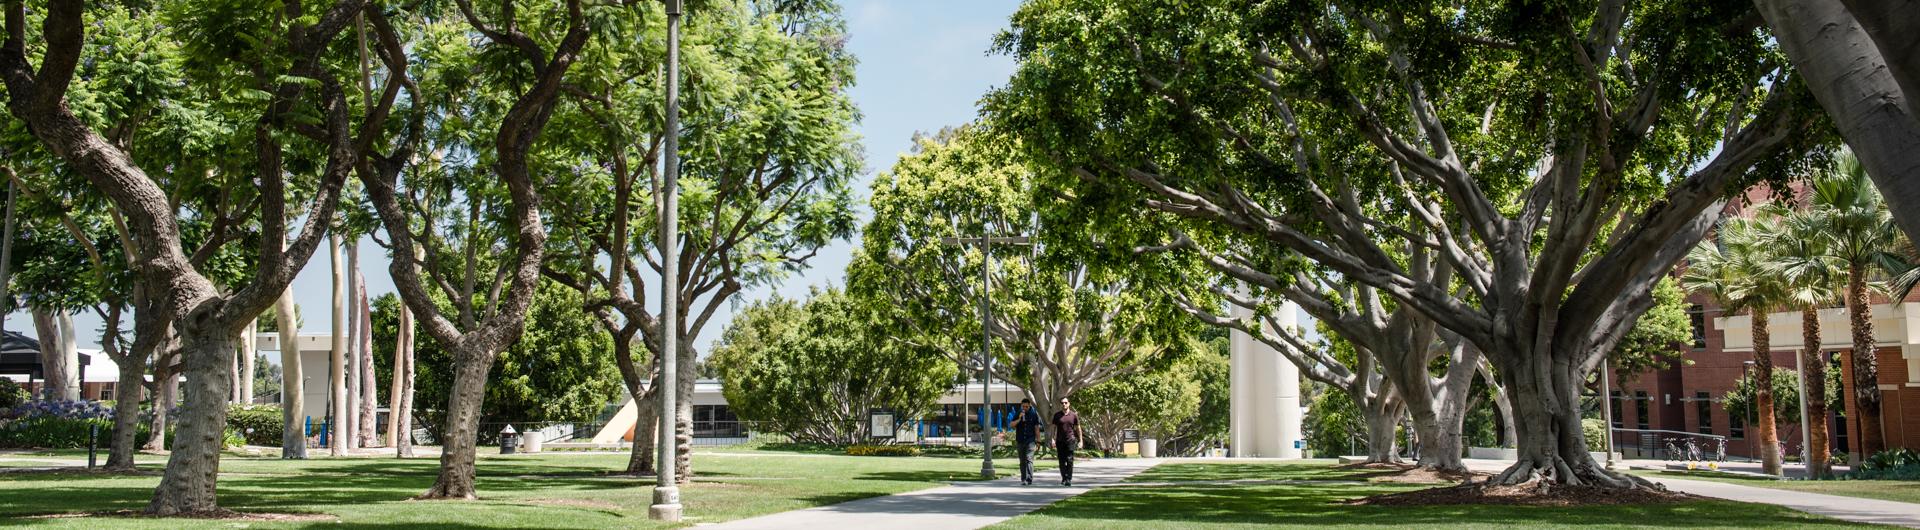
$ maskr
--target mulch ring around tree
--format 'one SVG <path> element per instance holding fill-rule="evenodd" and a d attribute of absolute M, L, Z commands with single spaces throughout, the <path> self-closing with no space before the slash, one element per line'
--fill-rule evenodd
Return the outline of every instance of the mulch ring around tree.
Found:
<path fill-rule="evenodd" d="M 186 513 L 164 516 L 151 515 L 138 510 L 113 510 L 108 511 L 68 513 L 32 516 L 27 518 L 34 519 L 66 519 L 99 517 L 173 519 L 192 519 L 230 521 L 288 522 L 338 522 L 338 518 L 332 514 L 308 513 L 240 512 L 228 510 Z"/>
<path fill-rule="evenodd" d="M 1337 469 L 1358 471 L 1353 478 L 1363 478 L 1373 482 L 1427 484 L 1456 483 L 1470 482 L 1477 479 L 1483 479 L 1490 475 L 1468 471 L 1456 471 L 1438 470 L 1406 464 L 1382 463 L 1357 463 L 1335 467 Z"/>
<path fill-rule="evenodd" d="M 1347 505 L 1386 506 L 1485 505 L 1536 506 L 1549 507 L 1673 504 L 1699 501 L 1705 498 L 1683 493 L 1643 488 L 1629 489 L 1584 485 L 1553 485 L 1540 481 L 1514 485 L 1493 485 L 1481 482 L 1366 497 L 1342 502 Z"/>

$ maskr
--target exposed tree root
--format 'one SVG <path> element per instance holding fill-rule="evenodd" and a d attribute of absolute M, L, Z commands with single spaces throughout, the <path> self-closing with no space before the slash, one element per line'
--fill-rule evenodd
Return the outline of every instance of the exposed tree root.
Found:
<path fill-rule="evenodd" d="M 1585 457 L 1578 463 L 1571 464 L 1559 456 L 1550 456 L 1543 458 L 1523 458 L 1502 472 L 1488 479 L 1488 485 L 1513 486 L 1525 484 L 1537 484 L 1542 488 L 1550 488 L 1554 486 L 1590 486 L 1606 488 L 1659 491 L 1666 491 L 1665 486 L 1639 477 L 1606 470 Z"/>

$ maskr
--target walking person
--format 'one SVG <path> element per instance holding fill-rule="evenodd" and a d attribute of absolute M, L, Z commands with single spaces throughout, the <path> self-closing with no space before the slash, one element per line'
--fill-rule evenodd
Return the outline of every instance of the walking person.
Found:
<path fill-rule="evenodd" d="M 1061 409 L 1054 414 L 1051 422 L 1054 429 L 1054 440 L 1063 486 L 1072 486 L 1074 452 L 1079 446 L 1083 434 L 1077 413 L 1071 408 L 1069 399 L 1063 397 L 1059 402 Z"/>
<path fill-rule="evenodd" d="M 1032 463 L 1036 450 L 1038 435 L 1041 429 L 1041 420 L 1034 408 L 1034 402 L 1030 399 L 1023 399 L 1020 405 L 1021 409 L 1012 425 L 1016 432 L 1017 447 L 1019 456 L 1021 485 L 1032 485 L 1033 481 Z"/>

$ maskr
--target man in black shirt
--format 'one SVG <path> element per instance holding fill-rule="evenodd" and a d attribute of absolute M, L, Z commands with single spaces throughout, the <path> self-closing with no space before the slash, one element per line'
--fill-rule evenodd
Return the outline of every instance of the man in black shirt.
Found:
<path fill-rule="evenodd" d="M 1012 424 L 1016 431 L 1017 448 L 1019 452 L 1020 472 L 1022 485 L 1031 485 L 1033 481 L 1032 463 L 1036 447 L 1036 440 L 1041 429 L 1040 418 L 1031 399 L 1023 399 L 1020 405 L 1021 409 L 1018 415 Z"/>
<path fill-rule="evenodd" d="M 1059 403 L 1061 408 L 1053 417 L 1054 438 L 1063 486 L 1071 486 L 1072 479 L 1074 451 L 1078 448 L 1083 434 L 1077 414 L 1072 410 L 1069 399 L 1062 397 Z"/>

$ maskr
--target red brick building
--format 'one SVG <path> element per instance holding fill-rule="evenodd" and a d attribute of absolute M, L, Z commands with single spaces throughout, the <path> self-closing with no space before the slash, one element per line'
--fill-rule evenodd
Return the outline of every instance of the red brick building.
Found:
<path fill-rule="evenodd" d="M 1659 430 L 1727 436 L 1729 457 L 1755 458 L 1758 441 L 1757 428 L 1729 415 L 1722 401 L 1753 360 L 1751 317 L 1745 313 L 1729 315 L 1701 296 L 1689 298 L 1695 329 L 1694 345 L 1683 356 L 1689 362 L 1639 376 L 1615 390 L 1609 405 L 1613 407 L 1617 446 L 1631 454 L 1642 438 L 1631 430 Z M 1883 436 L 1889 447 L 1920 448 L 1920 294 L 1897 306 L 1879 298 L 1872 307 L 1882 401 L 1881 410 Z M 1801 313 L 1780 311 L 1769 316 L 1771 358 L 1776 367 L 1793 369 L 1802 346 Z M 1825 359 L 1850 370 L 1851 328 L 1843 307 L 1820 310 L 1821 344 Z M 1827 419 L 1831 444 L 1834 451 L 1851 451 L 1857 443 L 1857 426 L 1833 413 Z M 1798 424 L 1787 424 L 1777 433 L 1789 454 L 1798 454 L 1803 441 Z M 1844 376 L 1845 398 L 1853 398 L 1852 380 Z M 1829 408 L 1836 412 L 1843 407 L 1834 405 Z"/>

